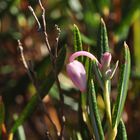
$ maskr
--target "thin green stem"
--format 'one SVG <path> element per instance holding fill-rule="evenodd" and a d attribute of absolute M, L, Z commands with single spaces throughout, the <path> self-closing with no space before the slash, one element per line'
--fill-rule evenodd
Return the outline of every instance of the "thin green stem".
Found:
<path fill-rule="evenodd" d="M 110 95 L 109 91 L 110 93 L 109 86 L 109 80 L 107 80 L 105 81 L 104 90 L 104 98 L 105 106 L 107 117 L 108 124 L 109 128 L 108 135 L 108 140 L 115 140 L 115 139 L 117 132 L 117 127 L 112 128 L 112 124 L 111 109 L 110 100 L 110 96 L 108 95 Z"/>
<path fill-rule="evenodd" d="M 108 80 L 105 81 L 104 90 L 104 95 L 103 93 L 105 106 L 107 116 L 108 124 L 111 131 L 112 127 L 112 123 L 111 112 L 110 100 L 110 98 L 109 94 L 110 96 L 109 89 L 108 87 L 110 86 L 108 86 L 109 82 Z"/>
<path fill-rule="evenodd" d="M 117 127 L 115 126 L 116 127 L 112 128 L 109 134 L 111 134 L 109 136 L 109 140 L 115 140 L 117 133 Z"/>

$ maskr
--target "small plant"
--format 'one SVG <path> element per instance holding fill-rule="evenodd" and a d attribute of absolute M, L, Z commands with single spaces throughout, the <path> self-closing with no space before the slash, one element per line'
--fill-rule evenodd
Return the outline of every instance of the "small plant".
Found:
<path fill-rule="evenodd" d="M 129 49 L 126 43 L 124 43 L 123 52 L 123 63 L 120 64 L 121 66 L 117 98 L 115 102 L 116 103 L 111 103 L 111 97 L 110 99 L 111 91 L 111 80 L 113 77 L 118 66 L 119 61 L 117 61 L 115 65 L 111 67 L 111 60 L 112 56 L 109 50 L 108 40 L 105 23 L 104 23 L 103 19 L 101 19 L 100 36 L 100 47 L 98 53 L 101 57 L 100 58 L 100 63 L 97 59 L 92 53 L 85 51 L 82 50 L 82 48 L 80 37 L 81 39 L 80 34 L 78 29 L 75 25 L 74 27 L 75 37 L 75 48 L 76 52 L 71 55 L 69 59 L 69 64 L 67 64 L 67 72 L 69 76 L 75 85 L 81 92 L 81 96 L 83 96 L 82 101 L 83 120 L 85 116 L 86 119 L 84 120 L 87 125 L 89 129 L 93 128 L 93 138 L 97 140 L 104 140 L 105 138 L 109 140 L 115 140 L 116 138 L 120 140 L 125 140 L 128 138 L 127 137 L 124 124 L 121 118 L 122 113 L 127 93 L 128 84 L 130 72 L 130 54 Z M 95 84 L 93 84 L 97 81 L 98 82 L 101 89 L 102 89 L 102 93 L 106 114 L 105 112 L 106 117 L 107 127 L 106 134 L 104 134 L 104 129 L 102 125 L 101 119 L 97 103 L 97 94 L 95 88 Z M 75 60 L 75 59 L 80 56 L 86 56 L 92 60 L 86 64 L 85 65 L 84 59 L 80 60 L 81 61 Z M 95 80 L 94 76 L 95 74 L 96 78 Z M 89 119 L 91 121 L 91 125 L 89 121 Z M 88 113 L 88 109 L 89 107 L 89 111 Z"/>
<path fill-rule="evenodd" d="M 77 26 L 75 24 L 73 28 L 74 36 L 74 53 L 70 56 L 68 64 L 66 64 L 66 68 L 67 74 L 74 84 L 80 91 L 79 106 L 77 113 L 80 119 L 79 124 L 81 131 L 72 130 L 76 133 L 76 137 L 72 136 L 71 137 L 72 140 L 84 140 L 88 139 L 103 140 L 127 140 L 127 136 L 124 123 L 121 117 L 123 111 L 126 98 L 130 73 L 130 54 L 129 49 L 126 43 L 124 42 L 122 54 L 123 58 L 122 62 L 117 61 L 113 66 L 112 61 L 112 55 L 109 50 L 108 38 L 107 33 L 106 27 L 103 19 L 101 19 L 100 32 L 99 47 L 97 52 L 92 52 L 89 48 L 89 51 L 85 51 L 82 46 L 82 42 L 80 32 Z M 33 95 L 21 114 L 18 117 L 17 115 L 14 123 L 9 131 L 7 132 L 5 123 L 4 119 L 5 115 L 5 111 L 4 104 L 0 96 L 0 139 L 4 139 L 13 140 L 16 132 L 20 133 L 21 131 L 20 127 L 27 118 L 34 112 L 35 108 L 39 105 L 43 108 L 43 112 L 49 119 L 55 129 L 58 140 L 65 140 L 65 128 L 67 121 L 64 111 L 64 99 L 63 91 L 61 86 L 61 82 L 58 77 L 59 72 L 62 70 L 66 56 L 66 47 L 62 47 L 59 51 L 58 49 L 58 45 L 60 30 L 57 25 L 55 29 L 59 32 L 56 41 L 57 47 L 52 52 L 52 48 L 50 45 L 46 28 L 45 14 L 45 10 L 40 0 L 39 0 L 39 4 L 43 12 L 42 15 L 43 26 L 39 21 L 32 7 L 29 5 L 29 10 L 31 11 L 37 22 L 38 26 L 38 30 L 44 38 L 44 40 L 50 56 L 50 62 L 52 66 L 51 70 L 45 78 L 44 82 L 40 85 L 33 69 L 26 61 L 24 56 L 23 49 L 21 42 L 18 39 L 18 45 L 23 63 L 29 77 L 36 90 L 36 94 Z M 47 95 L 49 91 L 52 87 L 55 82 L 58 90 L 59 97 L 60 107 L 59 117 L 61 124 L 61 129 L 62 130 L 58 131 L 52 119 L 49 115 L 42 101 L 42 98 Z M 112 101 L 111 96 L 111 80 L 119 66 L 120 66 L 119 78 L 118 83 L 118 89 L 117 96 L 115 102 Z M 102 114 L 99 107 L 97 98 L 99 93 L 104 103 L 105 109 Z M 48 140 L 52 140 L 52 138 L 48 127 L 47 130 L 47 135 L 46 137 Z"/>

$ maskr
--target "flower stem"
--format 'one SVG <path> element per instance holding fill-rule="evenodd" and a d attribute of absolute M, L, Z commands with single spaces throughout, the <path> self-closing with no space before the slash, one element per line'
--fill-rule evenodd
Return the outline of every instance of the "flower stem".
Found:
<path fill-rule="evenodd" d="M 108 135 L 108 140 L 115 140 L 115 139 L 117 132 L 117 127 L 115 126 L 116 127 L 112 128 L 112 124 L 111 109 L 110 102 L 110 98 L 109 94 L 110 96 L 109 89 L 109 80 L 107 80 L 105 81 L 104 90 L 104 99 L 106 111 L 108 124 L 109 128 Z"/>
<path fill-rule="evenodd" d="M 92 60 L 96 61 L 98 65 L 98 63 L 99 63 L 96 57 L 90 53 L 86 51 L 79 51 L 74 53 L 70 56 L 69 61 L 70 62 L 75 61 L 73 60 L 80 56 L 86 56 Z"/>
<path fill-rule="evenodd" d="M 111 134 L 109 136 L 109 140 L 115 140 L 117 133 L 117 127 L 115 126 L 116 127 L 112 128 L 109 134 Z"/>
<path fill-rule="evenodd" d="M 109 95 L 110 95 L 108 86 L 109 82 L 107 79 L 105 82 L 104 91 L 104 95 L 103 93 L 104 99 L 104 100 L 106 111 L 108 123 L 110 130 L 112 129 L 112 124 L 111 111 L 110 103 L 110 99 Z"/>

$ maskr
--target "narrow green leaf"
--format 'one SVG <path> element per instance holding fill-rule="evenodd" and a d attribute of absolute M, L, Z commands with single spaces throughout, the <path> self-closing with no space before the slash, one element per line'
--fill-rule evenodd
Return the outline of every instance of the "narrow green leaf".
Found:
<path fill-rule="evenodd" d="M 109 47 L 108 38 L 106 26 L 104 21 L 101 17 L 101 21 L 99 31 L 99 38 L 98 42 L 99 46 L 98 44 L 99 49 L 98 47 L 98 53 L 97 51 L 98 55 L 98 59 L 100 59 L 102 54 L 106 52 L 109 52 Z"/>
<path fill-rule="evenodd" d="M 87 57 L 84 57 L 83 59 L 83 63 L 86 71 L 86 75 L 88 78 L 89 72 L 90 65 L 89 67 L 91 60 L 91 59 Z M 88 48 L 87 52 L 90 52 L 90 48 Z"/>
<path fill-rule="evenodd" d="M 99 69 L 96 62 L 94 60 L 93 63 L 93 69 L 95 73 L 97 79 L 102 89 L 104 89 L 104 84 L 102 76 L 100 71 L 99 70 Z"/>
<path fill-rule="evenodd" d="M 113 127 L 118 126 L 119 121 L 120 123 L 121 115 L 123 110 L 126 97 L 127 93 L 129 79 L 130 73 L 130 54 L 129 49 L 126 43 L 124 43 L 124 54 L 123 52 L 124 58 L 124 64 L 123 62 L 122 67 L 121 69 L 119 82 L 118 93 L 116 102 L 114 108 L 113 117 L 112 119 Z"/>
<path fill-rule="evenodd" d="M 25 108 L 16 121 L 11 129 L 11 133 L 15 133 L 18 127 L 31 115 L 39 103 L 39 95 L 37 92 L 30 100 L 26 107 Z M 49 91 L 53 85 L 54 81 L 55 83 L 55 78 L 52 70 L 48 75 L 49 76 L 45 77 L 45 80 L 43 84 L 40 89 L 40 97 L 43 98 Z M 66 54 L 66 47 L 63 47 L 61 51 L 57 60 L 57 64 L 58 68 L 57 66 L 58 73 L 60 72 L 64 64 L 64 62 Z"/>
<path fill-rule="evenodd" d="M 74 52 L 83 50 L 82 45 L 82 41 L 81 37 L 80 32 L 77 26 L 74 24 L 73 33 L 74 31 Z M 81 60 L 84 58 L 80 57 L 78 59 L 79 61 L 83 61 Z"/>
<path fill-rule="evenodd" d="M 117 135 L 116 140 L 127 140 L 127 135 L 125 126 L 123 121 L 121 120 L 119 123 L 118 127 L 118 131 Z"/>
<path fill-rule="evenodd" d="M 78 131 L 76 134 L 77 136 L 77 140 L 83 140 L 81 135 Z"/>
<path fill-rule="evenodd" d="M 98 108 L 97 103 L 95 89 L 92 77 L 93 74 L 92 69 L 91 63 L 90 62 L 89 74 L 88 87 L 89 91 L 88 92 L 88 101 L 90 114 L 90 118 L 94 132 L 95 138 L 97 140 L 104 140 L 104 135 L 102 126 L 100 117 Z"/>
<path fill-rule="evenodd" d="M 16 132 L 17 138 L 19 140 L 26 140 L 26 138 L 23 126 L 21 125 L 20 125 L 17 130 Z M 13 114 L 15 115 L 13 116 L 15 121 L 17 120 L 18 116 L 17 114 Z"/>
<path fill-rule="evenodd" d="M 71 136 L 71 138 L 69 139 L 76 140 L 82 140 L 82 136 L 81 136 L 80 132 L 73 130 Z"/>
<path fill-rule="evenodd" d="M 82 44 L 81 35 L 79 30 L 77 26 L 77 25 L 74 24 L 74 30 L 73 28 L 74 36 L 74 50 L 75 52 L 78 51 L 82 50 Z"/>
<path fill-rule="evenodd" d="M 101 30 L 101 40 L 102 38 L 101 42 L 101 46 L 103 49 L 103 53 L 108 52 L 109 51 L 109 47 L 108 38 L 106 26 L 104 21 L 101 17 L 101 28 L 100 26 Z"/>

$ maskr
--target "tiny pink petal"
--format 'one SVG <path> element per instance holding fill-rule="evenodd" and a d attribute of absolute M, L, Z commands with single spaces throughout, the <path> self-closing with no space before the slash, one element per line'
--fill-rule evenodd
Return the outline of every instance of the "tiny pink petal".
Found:
<path fill-rule="evenodd" d="M 107 71 L 105 70 L 109 69 L 112 57 L 111 53 L 107 52 L 106 52 L 102 55 L 101 60 L 101 66 L 100 66 L 103 71 Z"/>
<path fill-rule="evenodd" d="M 68 74 L 75 86 L 81 90 L 79 91 L 83 91 L 82 92 L 86 90 L 87 81 L 86 76 L 86 72 L 84 67 L 83 64 L 76 60 L 73 61 L 66 65 L 68 66 L 66 66 L 67 72 Z"/>

